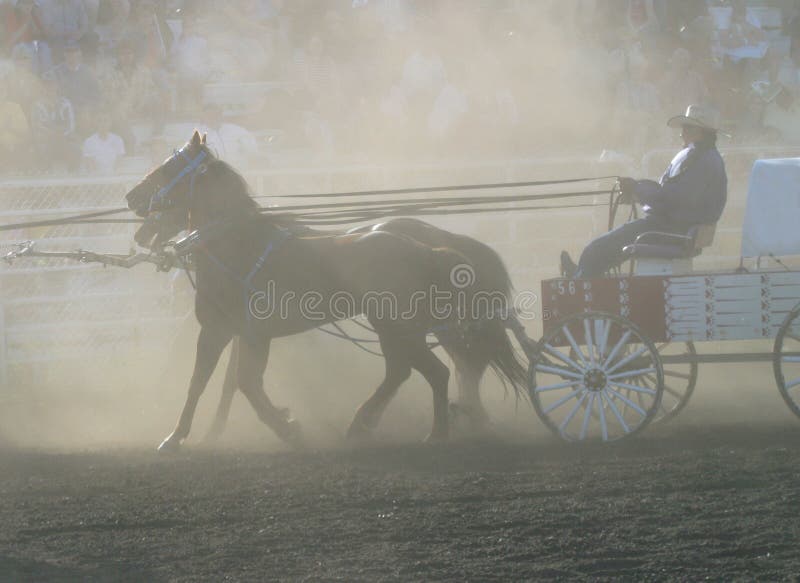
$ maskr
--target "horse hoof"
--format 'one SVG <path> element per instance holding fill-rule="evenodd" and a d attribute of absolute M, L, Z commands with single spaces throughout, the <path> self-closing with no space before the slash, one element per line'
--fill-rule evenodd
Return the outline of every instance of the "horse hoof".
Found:
<path fill-rule="evenodd" d="M 296 449 L 306 449 L 306 444 L 302 428 L 299 422 L 295 419 L 291 419 L 286 422 L 287 430 L 283 438 L 286 443 Z"/>
<path fill-rule="evenodd" d="M 216 444 L 219 440 L 222 434 L 222 430 L 212 427 L 200 442 L 204 445 L 212 445 Z"/>
<path fill-rule="evenodd" d="M 367 440 L 371 437 L 372 433 L 369 427 L 364 423 L 357 419 L 355 419 L 350 425 L 346 434 L 346 440 L 354 442 L 362 442 Z"/>
<path fill-rule="evenodd" d="M 173 453 L 177 452 L 180 448 L 181 444 L 180 440 L 177 439 L 170 435 L 158 446 L 157 451 L 160 453 Z"/>

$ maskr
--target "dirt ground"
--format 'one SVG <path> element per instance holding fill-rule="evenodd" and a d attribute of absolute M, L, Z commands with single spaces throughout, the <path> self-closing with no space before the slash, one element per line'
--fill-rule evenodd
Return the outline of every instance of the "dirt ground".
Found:
<path fill-rule="evenodd" d="M 307 452 L 205 450 L 196 446 L 166 458 L 146 448 L 58 454 L 8 448 L 0 453 L 0 576 L 3 581 L 65 581 L 332 580 L 355 581 L 582 579 L 795 579 L 800 571 L 800 425 L 684 424 L 653 428 L 635 441 L 615 446 L 569 446 L 546 436 L 527 443 L 495 438 L 437 446 L 401 444 Z"/>
<path fill-rule="evenodd" d="M 347 352 L 345 358 L 326 345 L 277 344 L 267 390 L 279 405 L 288 405 L 303 423 L 312 451 L 288 452 L 258 420 L 241 395 L 235 400 L 229 430 L 216 450 L 200 445 L 220 393 L 221 378 L 216 378 L 204 397 L 188 444 L 177 455 L 157 455 L 155 447 L 171 428 L 183 402 L 190 365 L 174 365 L 171 379 L 148 388 L 140 370 L 127 369 L 94 388 L 57 384 L 46 395 L 22 386 L 0 405 L 0 581 L 489 581 L 610 579 L 641 580 L 798 580 L 800 557 L 800 421 L 789 412 L 774 387 L 769 366 L 708 366 L 701 371 L 698 389 L 685 411 L 669 424 L 650 427 L 634 440 L 614 445 L 567 445 L 549 434 L 527 404 L 513 401 L 488 379 L 483 394 L 495 424 L 492 437 L 474 438 L 457 432 L 454 442 L 443 447 L 418 444 L 430 428 L 430 390 L 415 376 L 386 412 L 371 445 L 354 447 L 342 439 L 345 427 L 382 372 L 379 360 Z M 291 354 L 316 355 L 304 366 L 295 366 Z"/>

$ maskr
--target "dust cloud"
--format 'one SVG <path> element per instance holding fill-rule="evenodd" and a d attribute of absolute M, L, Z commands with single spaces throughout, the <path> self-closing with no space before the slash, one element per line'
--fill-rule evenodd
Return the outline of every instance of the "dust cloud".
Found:
<path fill-rule="evenodd" d="M 336 147 L 361 161 L 390 161 L 393 165 L 454 158 L 484 160 L 506 156 L 549 156 L 589 152 L 596 159 L 603 149 L 619 147 L 612 121 L 615 105 L 608 87 L 621 69 L 608 49 L 617 30 L 604 28 L 580 27 L 568 22 L 575 18 L 573 3 L 539 0 L 517 4 L 514 11 L 474 12 L 464 2 L 443 0 L 420 12 L 409 29 L 385 36 L 370 17 L 343 24 L 332 17 L 317 19 L 301 33 L 310 40 L 316 35 L 313 26 L 334 26 L 344 37 L 351 33 L 346 26 L 364 27 L 359 33 L 370 45 L 358 48 L 369 67 L 343 72 L 345 82 L 341 93 L 320 102 L 319 107 L 336 124 L 351 130 Z M 48 374 L 46 381 L 9 387 L 0 408 L 0 438 L 7 444 L 51 449 L 153 447 L 171 431 L 183 404 L 192 367 L 197 326 L 191 321 L 183 325 L 168 354 L 157 354 L 144 361 L 137 355 L 117 355 L 110 364 L 87 359 L 74 366 Z M 277 405 L 290 408 L 315 447 L 344 447 L 344 432 L 357 406 L 370 395 L 383 376 L 383 360 L 362 353 L 351 345 L 314 332 L 274 341 L 265 381 L 266 392 Z M 790 416 L 777 393 L 768 364 L 749 367 L 702 367 L 695 399 L 676 422 L 692 424 L 789 422 Z M 369 91 L 401 75 L 404 61 L 415 52 L 447 61 L 444 83 L 453 86 L 451 107 L 457 107 L 462 95 L 470 95 L 471 112 L 448 111 L 449 138 L 422 139 L 424 112 L 414 112 L 415 102 L 393 103 L 390 95 L 380 99 Z M 375 434 L 378 442 L 420 440 L 428 433 L 431 420 L 431 391 L 416 374 L 400 391 Z M 505 439 L 544 439 L 545 431 L 526 402 L 517 402 L 488 374 L 481 392 L 499 436 Z M 277 438 L 260 423 L 242 395 L 237 394 L 222 447 L 281 449 Z M 563 241 L 537 239 L 534 228 L 527 243 L 523 233 L 515 243 L 546 259 L 526 272 L 524 288 L 553 275 Z M 211 423 L 227 362 L 227 351 L 200 404 L 188 444 L 198 444 Z M 601 231 L 601 218 L 592 232 L 573 232 L 571 216 L 543 214 L 538 216 L 543 228 L 560 229 L 578 243 Z M 456 232 L 473 233 L 475 220 L 439 221 Z M 282 118 L 280 103 L 274 102 L 262 113 L 269 124 Z M 449 183 L 467 182 L 474 177 L 454 174 L 447 177 Z M 501 251 L 515 274 L 522 263 Z M 573 167 L 562 171 L 580 175 L 597 168 Z M 410 115 L 394 114 L 407 106 Z M 458 392 L 451 381 L 451 399 Z M 420 125 L 408 127 L 408 118 Z"/>

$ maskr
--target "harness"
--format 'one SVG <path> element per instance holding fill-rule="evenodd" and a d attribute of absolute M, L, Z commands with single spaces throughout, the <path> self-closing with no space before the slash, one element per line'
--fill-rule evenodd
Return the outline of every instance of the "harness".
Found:
<path fill-rule="evenodd" d="M 186 152 L 187 146 L 178 150 L 176 150 L 170 160 L 173 160 L 180 156 L 188 162 L 185 167 L 177 174 L 151 198 L 148 210 L 148 212 L 164 209 L 163 203 L 167 196 L 186 176 L 190 176 L 189 191 L 189 199 L 193 197 L 194 184 L 198 173 L 203 174 L 206 169 L 202 162 L 209 156 L 206 152 L 201 150 L 199 154 L 194 158 L 190 158 Z"/>
<path fill-rule="evenodd" d="M 204 254 L 219 270 L 238 283 L 242 288 L 246 327 L 249 329 L 252 323 L 253 317 L 250 307 L 251 294 L 259 291 L 253 284 L 253 280 L 263 268 L 270 255 L 290 237 L 290 232 L 278 226 L 277 234 L 269 239 L 263 251 L 250 270 L 243 278 L 234 272 L 206 248 L 205 244 L 209 240 L 208 236 L 204 237 L 198 229 L 183 239 L 193 238 L 185 243 L 181 239 L 181 251 L 179 256 L 183 257 L 198 250 Z"/>

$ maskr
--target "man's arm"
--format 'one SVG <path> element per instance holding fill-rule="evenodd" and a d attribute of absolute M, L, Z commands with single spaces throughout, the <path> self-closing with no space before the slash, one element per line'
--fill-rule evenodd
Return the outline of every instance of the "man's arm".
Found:
<path fill-rule="evenodd" d="M 686 169 L 671 178 L 665 179 L 662 184 L 646 181 L 637 188 L 637 194 L 642 202 L 650 206 L 654 213 L 680 223 L 691 224 L 710 222 L 722 211 L 717 206 L 724 203 L 724 193 L 718 198 L 716 189 L 725 189 L 720 175 L 721 169 L 717 168 L 711 151 L 706 151 L 699 158 L 690 162 Z"/>

